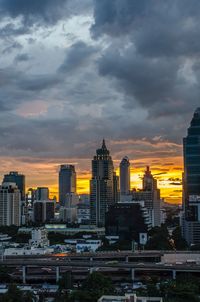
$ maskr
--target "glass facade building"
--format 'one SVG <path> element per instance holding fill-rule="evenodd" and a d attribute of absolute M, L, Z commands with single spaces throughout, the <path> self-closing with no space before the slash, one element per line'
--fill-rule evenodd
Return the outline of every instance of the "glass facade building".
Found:
<path fill-rule="evenodd" d="M 184 200 L 185 216 L 187 220 L 196 221 L 200 221 L 200 207 L 199 209 L 200 203 L 200 107 L 195 112 L 190 125 L 187 136 L 183 139 L 184 157 Z"/>
<path fill-rule="evenodd" d="M 197 108 L 194 114 L 188 129 L 187 136 L 183 140 L 184 165 L 183 184 L 183 206 L 184 210 L 183 229 L 183 234 L 188 243 L 192 244 L 196 243 L 200 243 L 200 108 Z"/>

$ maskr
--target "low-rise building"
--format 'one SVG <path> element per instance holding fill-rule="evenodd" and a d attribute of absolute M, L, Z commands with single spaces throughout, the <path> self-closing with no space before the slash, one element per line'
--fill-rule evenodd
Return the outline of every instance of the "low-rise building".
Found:
<path fill-rule="evenodd" d="M 102 245 L 102 241 L 100 240 L 95 240 L 91 239 L 87 240 L 82 239 L 84 240 L 78 240 L 76 246 L 76 251 L 77 253 L 86 252 L 94 252 Z"/>
<path fill-rule="evenodd" d="M 29 248 L 25 248 L 25 247 L 23 248 L 8 248 L 4 250 L 4 256 L 17 256 L 30 255 L 41 255 L 50 254 L 54 252 L 54 249 L 50 248 L 33 248 L 35 247 Z"/>
<path fill-rule="evenodd" d="M 137 297 L 137 295 L 135 294 L 126 294 L 123 296 L 111 296 L 105 295 L 100 298 L 99 298 L 97 302 L 161 302 L 163 301 L 162 297 Z"/>
<path fill-rule="evenodd" d="M 41 248 L 49 246 L 49 241 L 47 235 L 47 231 L 43 228 L 36 228 L 31 231 L 31 235 L 32 237 L 29 241 L 29 246 L 32 247 L 43 247 Z"/>

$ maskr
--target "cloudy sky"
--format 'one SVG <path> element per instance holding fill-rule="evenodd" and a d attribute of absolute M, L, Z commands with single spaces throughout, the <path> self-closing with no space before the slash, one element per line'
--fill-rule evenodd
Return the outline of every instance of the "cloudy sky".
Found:
<path fill-rule="evenodd" d="M 194 0 L 71 0 L 0 0 L 0 151 L 0 169 L 1 177 L 11 170 L 17 170 L 27 175 L 27 187 L 45 185 L 50 186 L 52 194 L 56 194 L 58 165 L 62 163 L 75 163 L 79 178 L 78 185 L 79 192 L 88 192 L 88 181 L 92 156 L 104 136 L 113 157 L 116 169 L 123 156 L 128 155 L 132 164 L 132 186 L 139 185 L 146 164 L 150 164 L 162 190 L 162 194 L 171 202 L 180 201 L 181 191 L 182 156 L 182 138 L 185 134 L 195 108 L 200 105 L 200 0 Z"/>

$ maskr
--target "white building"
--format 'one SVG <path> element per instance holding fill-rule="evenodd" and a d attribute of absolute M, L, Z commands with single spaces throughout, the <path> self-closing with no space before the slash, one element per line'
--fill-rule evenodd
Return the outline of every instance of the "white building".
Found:
<path fill-rule="evenodd" d="M 94 240 L 91 239 L 87 240 L 78 240 L 78 242 L 76 244 L 76 251 L 77 253 L 86 252 L 94 252 L 102 245 L 102 241 L 100 240 Z"/>
<path fill-rule="evenodd" d="M 41 247 L 41 248 L 49 246 L 49 242 L 47 234 L 47 231 L 43 228 L 36 228 L 31 231 L 31 235 L 32 237 L 29 241 L 29 246 L 32 247 Z"/>
<path fill-rule="evenodd" d="M 50 254 L 54 252 L 54 249 L 52 248 L 37 248 L 31 247 L 33 248 L 8 248 L 4 250 L 4 256 L 13 256 L 20 255 L 18 256 L 29 255 L 41 255 Z"/>
<path fill-rule="evenodd" d="M 139 297 L 135 294 L 126 294 L 123 296 L 117 296 L 105 295 L 100 298 L 99 298 L 97 302 L 161 302 L 164 300 L 160 297 Z"/>
<path fill-rule="evenodd" d="M 8 226 L 13 225 L 20 226 L 21 222 L 21 195 L 20 191 L 15 183 L 3 183 L 0 187 L 0 225 L 3 225 Z"/>

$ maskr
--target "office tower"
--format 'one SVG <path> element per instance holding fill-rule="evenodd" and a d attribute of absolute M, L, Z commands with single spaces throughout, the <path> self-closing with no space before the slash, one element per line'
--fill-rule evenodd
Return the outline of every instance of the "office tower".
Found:
<path fill-rule="evenodd" d="M 119 240 L 134 240 L 139 243 L 141 243 L 140 240 L 141 234 L 146 234 L 145 236 L 147 239 L 147 231 L 151 229 L 151 224 L 149 216 L 145 207 L 144 206 L 144 202 L 120 202 L 110 206 L 108 211 L 106 214 L 106 221 L 105 226 L 106 236 L 119 236 Z"/>
<path fill-rule="evenodd" d="M 3 183 L 0 187 L 0 225 L 8 226 L 13 225 L 20 226 L 21 222 L 21 195 L 20 191 L 16 185 L 15 183 L 9 183 L 11 182 L 7 183 Z"/>
<path fill-rule="evenodd" d="M 35 199 L 38 200 L 48 200 L 49 198 L 49 188 L 47 187 L 37 187 L 36 191 L 35 192 Z"/>
<path fill-rule="evenodd" d="M 36 224 L 41 224 L 46 222 L 50 222 L 54 219 L 55 209 L 55 205 L 53 201 L 47 200 L 35 200 L 33 204 L 33 219 Z"/>
<path fill-rule="evenodd" d="M 120 198 L 119 182 L 119 176 L 116 175 L 116 172 L 113 172 L 113 198 L 114 202 L 119 202 Z"/>
<path fill-rule="evenodd" d="M 25 176 L 14 171 L 12 171 L 8 174 L 4 175 L 3 183 L 7 183 L 11 182 L 12 183 L 16 183 L 17 186 L 20 191 L 21 195 L 21 200 L 25 201 Z"/>
<path fill-rule="evenodd" d="M 76 193 L 76 177 L 75 166 L 71 165 L 62 165 L 60 166 L 59 177 L 59 201 L 61 205 L 65 205 L 64 204 L 66 200 L 66 194 L 69 193 Z"/>
<path fill-rule="evenodd" d="M 183 140 L 184 165 L 183 186 L 183 203 L 184 213 L 182 229 L 184 238 L 186 239 L 189 244 L 200 244 L 200 107 L 195 111 L 189 127 L 187 132 L 187 136 Z"/>
<path fill-rule="evenodd" d="M 129 160 L 127 156 L 125 156 L 122 160 L 120 164 L 120 195 L 129 195 L 130 193 L 130 165 Z"/>
<path fill-rule="evenodd" d="M 92 178 L 90 182 L 90 207 L 91 223 L 99 227 L 105 225 L 105 214 L 111 204 L 116 201 L 116 197 L 114 193 L 114 168 L 112 159 L 110 153 L 105 144 L 105 140 L 103 140 L 102 147 L 96 150 L 96 154 L 92 161 Z"/>
<path fill-rule="evenodd" d="M 143 179 L 143 186 L 142 190 L 136 191 L 132 191 L 132 199 L 136 201 L 144 201 L 144 204 L 148 211 L 151 221 L 153 227 L 156 226 L 160 226 L 161 213 L 160 206 L 161 201 L 160 196 L 160 191 L 157 187 L 157 181 L 153 176 L 148 166 L 147 166 Z"/>

